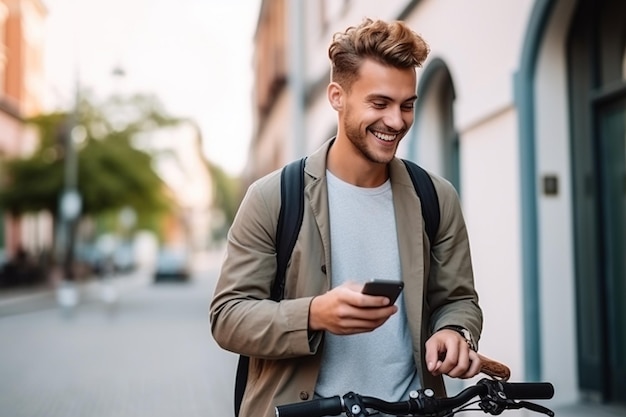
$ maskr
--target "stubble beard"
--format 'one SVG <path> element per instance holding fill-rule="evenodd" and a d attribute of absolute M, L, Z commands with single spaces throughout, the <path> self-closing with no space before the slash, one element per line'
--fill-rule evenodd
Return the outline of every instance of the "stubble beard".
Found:
<path fill-rule="evenodd" d="M 345 133 L 347 137 L 353 145 L 368 161 L 379 164 L 387 164 L 392 161 L 397 150 L 397 141 L 393 154 L 376 154 L 370 147 L 368 141 L 368 127 L 363 131 L 360 130 L 358 123 L 353 122 L 350 112 L 347 110 L 343 125 Z"/>

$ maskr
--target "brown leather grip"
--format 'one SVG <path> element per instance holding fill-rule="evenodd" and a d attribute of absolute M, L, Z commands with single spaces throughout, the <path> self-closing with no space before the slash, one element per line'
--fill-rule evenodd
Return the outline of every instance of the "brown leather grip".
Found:
<path fill-rule="evenodd" d="M 510 378 L 511 374 L 510 369 L 505 365 L 499 362 L 489 358 L 479 353 L 478 354 L 481 361 L 481 368 L 480 372 L 484 373 L 492 378 L 497 380 L 506 381 Z"/>

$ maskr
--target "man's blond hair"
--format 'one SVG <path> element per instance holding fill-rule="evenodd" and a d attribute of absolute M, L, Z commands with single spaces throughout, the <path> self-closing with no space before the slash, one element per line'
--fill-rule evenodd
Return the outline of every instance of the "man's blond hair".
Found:
<path fill-rule="evenodd" d="M 353 83 L 357 78 L 360 66 L 364 59 L 372 59 L 384 65 L 403 69 L 420 67 L 427 57 L 429 52 L 429 47 L 422 37 L 413 31 L 402 21 L 387 22 L 380 20 L 374 21 L 368 18 L 356 27 L 350 27 L 344 32 L 335 33 L 328 52 L 331 63 L 331 81 L 336 82 L 348 91 Z"/>

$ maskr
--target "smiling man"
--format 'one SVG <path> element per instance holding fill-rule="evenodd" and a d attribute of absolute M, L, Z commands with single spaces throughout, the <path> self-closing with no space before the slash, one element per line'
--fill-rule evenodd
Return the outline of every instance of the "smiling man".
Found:
<path fill-rule="evenodd" d="M 304 219 L 286 274 L 285 298 L 279 301 L 269 300 L 276 269 L 276 227 L 280 204 L 280 170 L 255 182 L 248 190 L 228 236 L 227 250 L 211 307 L 211 327 L 215 340 L 224 348 L 250 357 L 248 381 L 239 416 L 272 416 L 276 405 L 341 394 L 351 391 L 395 401 L 408 398 L 410 390 L 429 387 L 439 395 L 445 395 L 442 374 L 466 379 L 479 373 L 481 362 L 474 349 L 482 328 L 482 314 L 474 286 L 468 238 L 455 188 L 442 178 L 429 174 L 436 191 L 441 219 L 433 243 L 426 234 L 419 200 L 403 162 L 395 156 L 398 146 L 413 123 L 417 71 L 429 53 L 427 43 L 403 22 L 366 21 L 334 36 L 328 52 L 333 73 L 327 91 L 330 104 L 338 116 L 337 135 L 306 159 Z M 404 293 L 393 306 L 386 297 L 362 294 L 363 284 L 373 279 L 404 281 Z"/>

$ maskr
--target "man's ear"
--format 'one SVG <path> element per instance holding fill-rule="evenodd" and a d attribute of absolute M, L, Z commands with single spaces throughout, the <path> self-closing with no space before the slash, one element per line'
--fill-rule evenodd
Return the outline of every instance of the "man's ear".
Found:
<path fill-rule="evenodd" d="M 335 111 L 339 111 L 343 110 L 345 96 L 345 92 L 339 84 L 335 82 L 331 82 L 327 88 L 327 94 L 329 102 Z"/>

